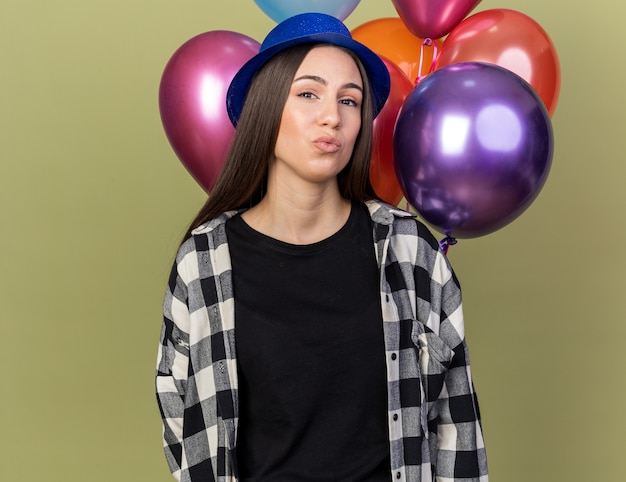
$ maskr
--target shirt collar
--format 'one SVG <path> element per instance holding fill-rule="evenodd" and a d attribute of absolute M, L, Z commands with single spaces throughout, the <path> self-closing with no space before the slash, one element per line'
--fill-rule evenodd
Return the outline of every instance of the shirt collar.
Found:
<path fill-rule="evenodd" d="M 408 218 L 415 217 L 415 214 L 403 210 L 379 200 L 370 200 L 365 202 L 373 221 L 378 224 L 389 225 L 393 223 L 394 219 L 398 217 L 403 218 Z M 226 223 L 226 221 L 244 210 L 234 210 L 228 211 L 217 217 L 201 225 L 192 231 L 192 235 L 201 234 L 205 234 Z"/>
<path fill-rule="evenodd" d="M 386 225 L 392 224 L 395 218 L 399 217 L 404 218 L 408 218 L 415 217 L 415 214 L 405 211 L 379 200 L 370 200 L 365 203 L 370 213 L 372 220 L 376 223 Z"/>

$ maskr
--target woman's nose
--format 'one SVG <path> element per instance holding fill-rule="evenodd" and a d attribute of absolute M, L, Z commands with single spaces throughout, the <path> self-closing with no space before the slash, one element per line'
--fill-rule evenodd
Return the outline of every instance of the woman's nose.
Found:
<path fill-rule="evenodd" d="M 334 100 L 325 100 L 321 103 L 319 117 L 320 123 L 334 128 L 339 127 L 341 118 L 340 120 L 339 104 Z"/>

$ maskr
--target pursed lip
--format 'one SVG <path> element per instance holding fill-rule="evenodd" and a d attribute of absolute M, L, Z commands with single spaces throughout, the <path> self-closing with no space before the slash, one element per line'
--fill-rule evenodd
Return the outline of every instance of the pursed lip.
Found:
<path fill-rule="evenodd" d="M 313 144 L 319 149 L 324 152 L 328 153 L 337 152 L 341 147 L 341 142 L 336 138 L 332 136 L 320 136 L 313 141 Z"/>

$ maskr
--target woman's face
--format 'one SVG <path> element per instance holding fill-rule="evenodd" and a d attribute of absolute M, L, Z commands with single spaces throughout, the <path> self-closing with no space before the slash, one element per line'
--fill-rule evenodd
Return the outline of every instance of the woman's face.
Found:
<path fill-rule="evenodd" d="M 306 56 L 295 74 L 283 111 L 273 158 L 270 163 L 270 176 L 279 176 L 282 182 L 297 183 L 301 182 L 316 183 L 335 182 L 337 174 L 346 166 L 352 156 L 353 148 L 361 126 L 361 105 L 363 98 L 363 84 L 358 67 L 350 55 L 343 50 L 330 46 L 320 46 L 312 49 Z"/>

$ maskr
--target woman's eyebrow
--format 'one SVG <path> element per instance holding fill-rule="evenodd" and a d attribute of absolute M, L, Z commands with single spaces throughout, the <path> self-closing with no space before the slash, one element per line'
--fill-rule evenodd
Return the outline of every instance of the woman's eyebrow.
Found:
<path fill-rule="evenodd" d="M 306 74 L 294 79 L 293 83 L 303 80 L 311 80 L 327 87 L 327 81 L 323 78 L 319 76 Z M 361 86 L 355 83 L 350 82 L 343 85 L 342 88 L 353 88 L 358 90 L 362 92 L 363 90 Z"/>

